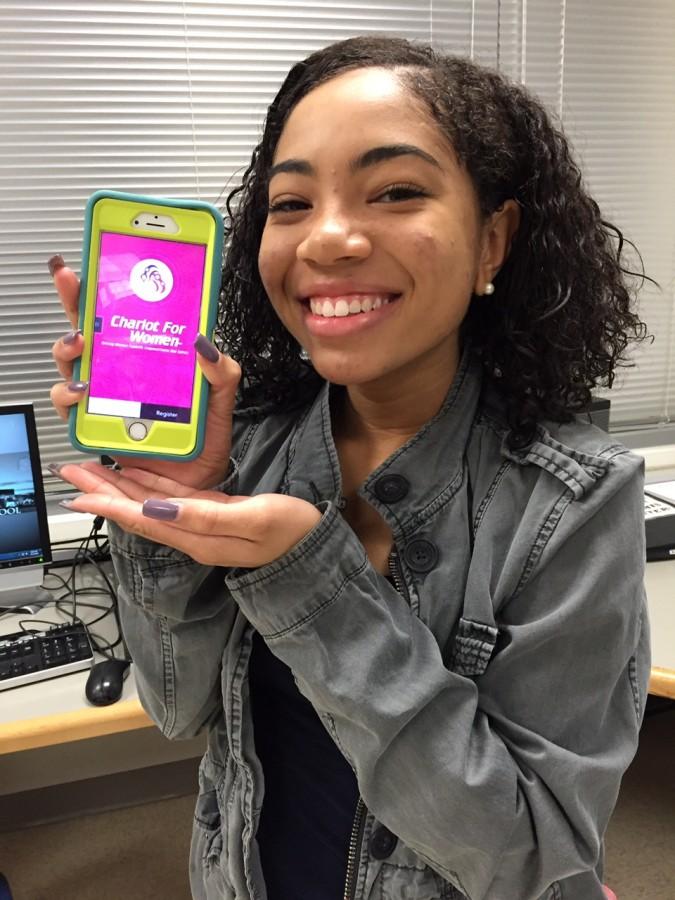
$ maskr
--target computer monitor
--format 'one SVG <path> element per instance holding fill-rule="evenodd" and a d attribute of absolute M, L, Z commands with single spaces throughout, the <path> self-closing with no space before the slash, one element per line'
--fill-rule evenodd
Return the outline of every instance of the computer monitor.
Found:
<path fill-rule="evenodd" d="M 47 595 L 41 588 L 45 564 L 52 562 L 47 515 L 33 408 L 31 404 L 0 405 L 0 609 L 44 603 Z"/>

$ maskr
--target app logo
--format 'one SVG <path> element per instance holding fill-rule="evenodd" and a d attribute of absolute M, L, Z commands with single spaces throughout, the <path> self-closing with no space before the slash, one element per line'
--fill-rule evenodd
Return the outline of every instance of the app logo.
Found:
<path fill-rule="evenodd" d="M 144 259 L 134 264 L 129 277 L 129 283 L 132 290 L 140 299 L 149 302 L 156 302 L 165 299 L 173 288 L 173 279 L 172 272 L 164 262 L 154 259 Z"/>

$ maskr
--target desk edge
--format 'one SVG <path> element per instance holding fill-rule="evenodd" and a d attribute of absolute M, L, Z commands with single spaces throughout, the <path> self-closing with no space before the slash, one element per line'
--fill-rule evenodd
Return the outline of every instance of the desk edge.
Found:
<path fill-rule="evenodd" d="M 60 714 L 55 714 L 7 724 L 0 726 L 0 755 L 15 752 L 154 726 L 153 722 L 147 715 L 136 698 L 105 707 L 91 707 Z M 675 670 L 652 666 L 649 687 L 649 694 L 675 699 Z"/>
<path fill-rule="evenodd" d="M 0 754 L 4 754 L 133 730 L 154 725 L 136 698 L 105 707 L 92 707 L 10 723 L 0 726 Z"/>
<path fill-rule="evenodd" d="M 652 667 L 649 685 L 649 693 L 666 698 L 675 699 L 675 670 L 658 667 Z"/>

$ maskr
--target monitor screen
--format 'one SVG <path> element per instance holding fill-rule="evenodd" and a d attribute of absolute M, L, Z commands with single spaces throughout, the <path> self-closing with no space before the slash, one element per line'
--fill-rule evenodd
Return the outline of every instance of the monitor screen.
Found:
<path fill-rule="evenodd" d="M 46 509 L 33 410 L 30 404 L 0 406 L 0 571 L 31 566 L 41 566 L 51 561 L 51 553 Z"/>

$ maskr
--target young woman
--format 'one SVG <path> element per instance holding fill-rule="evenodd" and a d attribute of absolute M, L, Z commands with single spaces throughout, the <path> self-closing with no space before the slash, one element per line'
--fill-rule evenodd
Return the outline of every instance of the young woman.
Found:
<path fill-rule="evenodd" d="M 219 332 L 222 354 L 202 336 L 197 340 L 201 367 L 212 386 L 206 448 L 195 463 L 121 463 L 112 473 L 91 462 L 54 468 L 82 491 L 71 507 L 107 517 L 120 589 L 120 610 L 143 704 L 167 737 L 187 737 L 208 729 L 208 749 L 201 766 L 190 870 L 194 898 L 278 900 L 448 900 L 601 900 L 603 835 L 624 773 L 636 750 L 650 667 L 644 592 L 643 461 L 580 416 L 596 383 L 609 384 L 630 340 L 643 338 L 622 265 L 621 239 L 587 194 L 563 137 L 526 90 L 477 65 L 392 38 L 358 38 L 327 47 L 292 68 L 270 109 L 262 139 L 229 205 L 230 223 Z M 52 390 L 61 415 L 82 396 L 68 383 L 83 340 L 73 331 L 53 348 L 64 381 Z M 75 328 L 78 279 L 56 259 L 56 287 Z"/>

